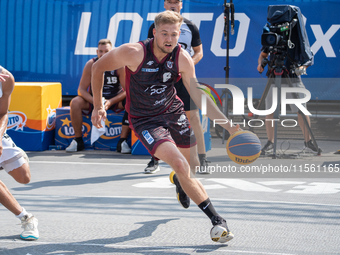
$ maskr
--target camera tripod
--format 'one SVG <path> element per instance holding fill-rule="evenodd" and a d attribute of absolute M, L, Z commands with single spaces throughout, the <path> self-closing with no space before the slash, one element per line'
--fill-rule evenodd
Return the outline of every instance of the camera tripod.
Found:
<path fill-rule="evenodd" d="M 294 87 L 289 76 L 289 72 L 284 65 L 284 61 L 285 57 L 284 54 L 274 54 L 273 66 L 269 66 L 270 70 L 269 69 L 270 74 L 264 91 L 258 104 L 257 109 L 262 109 L 264 103 L 270 88 L 274 83 L 277 88 L 278 96 L 278 100 L 276 109 L 274 113 L 274 119 L 279 119 L 279 112 L 281 104 L 281 89 L 282 79 L 288 83 L 289 87 Z M 303 120 L 305 126 L 317 150 L 317 155 L 321 155 L 321 150 L 318 146 L 310 126 L 304 113 L 299 109 L 298 113 L 300 114 Z M 276 159 L 277 157 L 276 149 L 277 143 L 277 127 L 278 123 L 275 120 L 274 127 L 274 139 L 272 159 Z M 295 99 L 299 98 L 298 93 L 292 93 Z M 262 67 L 264 67 L 269 61 L 262 62 Z M 258 118 L 255 115 L 254 118 Z"/>
<path fill-rule="evenodd" d="M 226 71 L 225 82 L 227 84 L 229 84 L 229 47 L 230 49 L 229 42 L 229 34 L 233 35 L 234 33 L 235 22 L 234 17 L 235 10 L 234 5 L 232 0 L 228 3 L 228 1 L 224 0 L 224 38 L 226 41 L 226 66 L 224 67 L 225 73 Z M 222 101 L 223 99 L 222 107 L 222 111 L 228 119 L 228 95 L 231 95 L 229 90 L 224 89 L 222 92 Z M 223 128 L 221 128 L 218 124 L 215 128 L 217 136 L 221 138 L 222 138 L 222 144 L 224 144 L 224 140 L 229 138 L 230 134 Z M 222 136 L 220 133 L 221 129 L 222 131 Z"/>

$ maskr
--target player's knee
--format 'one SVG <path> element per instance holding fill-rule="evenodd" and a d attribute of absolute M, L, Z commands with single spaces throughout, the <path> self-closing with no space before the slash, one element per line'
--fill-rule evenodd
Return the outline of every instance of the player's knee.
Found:
<path fill-rule="evenodd" d="M 18 183 L 23 184 L 28 184 L 30 181 L 31 180 L 31 176 L 30 171 L 24 168 L 20 168 L 22 169 L 17 169 L 19 173 L 14 176 L 13 176 Z"/>
<path fill-rule="evenodd" d="M 21 181 L 20 179 L 19 183 L 24 184 L 28 184 L 30 182 L 31 178 L 31 177 L 30 173 L 27 173 L 21 176 Z"/>
<path fill-rule="evenodd" d="M 72 110 L 76 110 L 80 109 L 81 111 L 81 104 L 82 102 L 80 101 L 84 100 L 78 96 L 74 98 L 73 98 L 70 103 L 70 108 L 72 112 Z"/>
<path fill-rule="evenodd" d="M 176 158 L 173 163 L 173 167 L 176 173 L 176 175 L 181 176 L 188 176 L 189 171 L 189 167 L 190 168 L 188 163 L 185 159 L 181 158 Z"/>

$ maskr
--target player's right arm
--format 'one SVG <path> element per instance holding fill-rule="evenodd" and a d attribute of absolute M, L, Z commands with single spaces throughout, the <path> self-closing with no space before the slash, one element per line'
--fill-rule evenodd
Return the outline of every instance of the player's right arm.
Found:
<path fill-rule="evenodd" d="M 200 85 L 198 82 L 196 77 L 194 63 L 190 55 L 186 51 L 182 49 L 179 55 L 179 71 L 182 76 L 183 83 L 191 97 L 197 106 L 202 110 L 202 96 L 204 93 L 200 88 L 199 90 Z M 206 98 L 207 106 L 206 104 L 207 116 L 212 120 L 225 120 L 225 124 L 220 125 L 227 130 L 231 134 L 239 130 L 239 125 L 233 126 L 227 118 L 219 109 L 215 104 L 211 98 L 204 96 Z"/>
<path fill-rule="evenodd" d="M 94 62 L 93 59 L 90 59 L 86 64 L 83 70 L 82 76 L 79 84 L 78 91 L 78 95 L 82 97 L 85 100 L 90 103 L 93 104 L 93 98 L 91 94 L 90 94 L 88 90 L 91 84 L 91 80 L 92 66 Z"/>
<path fill-rule="evenodd" d="M 125 66 L 133 72 L 137 70 L 138 66 L 140 65 L 143 60 L 144 56 L 144 50 L 141 44 L 137 43 L 128 43 L 122 45 L 119 47 L 112 50 L 104 55 L 97 61 L 93 64 L 92 69 L 92 78 L 91 83 L 93 95 L 93 101 L 94 109 L 92 115 L 92 124 L 98 128 L 102 127 L 101 123 L 101 119 L 106 117 L 106 113 L 101 101 L 102 96 L 103 82 L 103 75 L 105 71 L 116 70 Z"/>

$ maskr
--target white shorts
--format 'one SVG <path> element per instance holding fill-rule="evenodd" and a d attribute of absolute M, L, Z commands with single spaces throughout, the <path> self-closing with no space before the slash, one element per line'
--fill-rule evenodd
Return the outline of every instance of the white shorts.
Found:
<path fill-rule="evenodd" d="M 27 162 L 24 157 L 25 157 L 25 153 L 21 148 L 17 147 L 10 137 L 6 134 L 4 134 L 2 138 L 2 142 L 3 150 L 2 154 L 0 157 L 0 166 L 4 169 L 5 169 L 7 173 L 21 166 L 25 163 Z"/>
<path fill-rule="evenodd" d="M 265 100 L 265 108 L 269 110 L 272 105 L 272 88 L 275 87 L 275 84 L 272 84 L 268 92 L 267 96 Z M 291 77 L 292 87 L 299 88 L 305 88 L 304 84 L 303 84 L 301 79 L 299 76 L 296 78 L 292 78 Z M 293 113 L 297 113 L 299 110 L 297 106 L 293 104 L 289 104 L 289 106 L 290 108 Z M 281 87 L 289 87 L 288 82 L 283 79 L 282 78 Z M 293 93 L 287 93 L 287 98 L 291 99 L 295 97 L 294 96 Z M 296 93 L 295 94 L 297 94 L 297 98 L 303 98 L 305 94 L 301 93 Z M 306 108 L 306 104 L 302 104 L 305 108 Z"/>

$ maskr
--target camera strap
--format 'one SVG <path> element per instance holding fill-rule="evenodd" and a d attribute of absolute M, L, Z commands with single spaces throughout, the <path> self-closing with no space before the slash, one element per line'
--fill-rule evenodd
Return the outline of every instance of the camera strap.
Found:
<path fill-rule="evenodd" d="M 294 42 L 293 44 L 291 40 L 292 28 L 291 24 L 289 25 L 290 27 L 289 38 L 287 42 L 288 47 L 289 49 L 293 49 L 295 46 Z"/>

